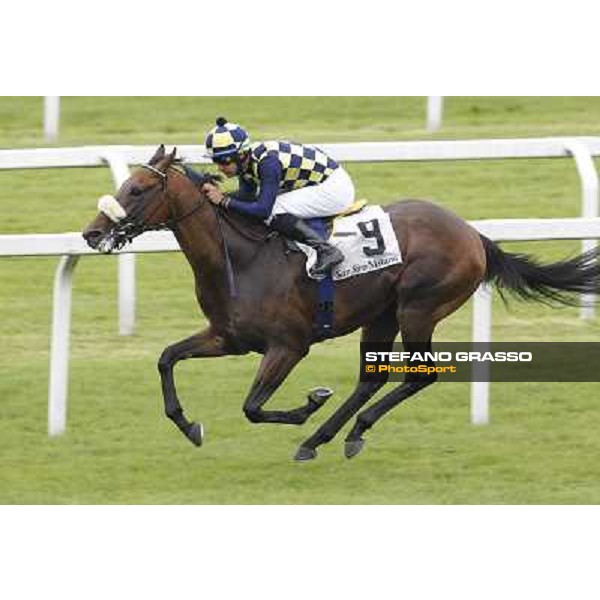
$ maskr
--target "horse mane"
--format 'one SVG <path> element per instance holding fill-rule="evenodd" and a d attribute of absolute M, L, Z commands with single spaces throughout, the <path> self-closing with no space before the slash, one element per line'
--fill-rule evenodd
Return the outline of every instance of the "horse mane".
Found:
<path fill-rule="evenodd" d="M 227 222 L 231 228 L 244 237 L 249 240 L 262 243 L 272 236 L 277 235 L 274 231 L 269 229 L 264 223 L 244 214 L 236 212 L 229 212 L 219 207 L 217 209 L 223 220 Z"/>
<path fill-rule="evenodd" d="M 207 183 L 216 184 L 221 182 L 222 178 L 220 175 L 196 171 L 186 164 L 184 158 L 176 156 L 177 149 L 175 147 L 170 155 L 165 155 L 165 144 L 161 144 L 147 164 L 150 166 L 156 166 L 166 158 L 170 159 L 169 163 L 169 167 L 174 167 L 186 176 L 198 187 Z"/>
<path fill-rule="evenodd" d="M 257 242 L 262 242 L 269 238 L 274 233 L 264 224 L 249 216 L 237 213 L 229 213 L 218 206 L 214 208 L 232 228 L 245 238 Z M 195 170 L 190 165 L 185 163 L 185 159 L 181 157 L 174 157 L 169 165 L 182 174 L 190 180 L 194 186 L 200 189 L 203 185 L 207 183 L 215 185 L 223 181 L 223 177 L 218 174 Z M 164 145 L 161 145 L 150 160 L 148 164 L 152 166 L 164 158 Z"/>
<path fill-rule="evenodd" d="M 219 207 L 215 207 L 224 220 L 238 233 L 247 239 L 257 242 L 264 242 L 273 232 L 264 224 L 249 216 L 239 213 L 229 212 Z M 224 180 L 221 175 L 199 171 L 195 170 L 181 159 L 177 158 L 173 163 L 180 167 L 184 175 L 198 188 L 207 183 L 214 184 L 220 183 Z"/>
<path fill-rule="evenodd" d="M 222 182 L 223 179 L 221 175 L 210 173 L 197 171 L 184 162 L 182 158 L 176 158 L 173 163 L 181 167 L 185 175 L 198 187 L 208 183 L 216 185 L 218 183 Z"/>

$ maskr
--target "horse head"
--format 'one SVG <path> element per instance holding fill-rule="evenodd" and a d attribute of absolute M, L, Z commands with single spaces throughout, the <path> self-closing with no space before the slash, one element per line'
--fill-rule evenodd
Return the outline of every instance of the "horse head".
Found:
<path fill-rule="evenodd" d="M 93 221 L 87 226 L 82 235 L 90 247 L 106 253 L 119 249 L 145 231 L 169 228 L 173 218 L 171 211 L 169 189 L 170 183 L 169 170 L 177 161 L 175 147 L 170 154 L 166 154 L 164 145 L 161 144 L 149 163 L 136 170 L 129 179 L 125 181 L 115 196 L 105 195 L 98 202 L 99 213 Z"/>

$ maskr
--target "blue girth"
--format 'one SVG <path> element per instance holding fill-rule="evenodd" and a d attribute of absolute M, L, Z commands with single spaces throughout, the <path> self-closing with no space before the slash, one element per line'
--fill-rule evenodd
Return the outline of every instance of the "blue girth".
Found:
<path fill-rule="evenodd" d="M 314 325 L 319 339 L 324 339 L 330 336 L 333 323 L 334 311 L 334 292 L 335 292 L 333 279 L 331 273 L 317 283 L 318 289 L 318 297 L 317 310 Z M 318 217 L 313 219 L 306 219 L 307 224 L 324 239 L 328 239 L 328 233 L 326 220 Z"/>

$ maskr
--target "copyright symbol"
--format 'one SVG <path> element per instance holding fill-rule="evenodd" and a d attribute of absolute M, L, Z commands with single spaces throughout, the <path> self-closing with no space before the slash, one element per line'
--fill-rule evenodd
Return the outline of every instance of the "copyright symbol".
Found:
<path fill-rule="evenodd" d="M 366 372 L 371 373 L 376 371 L 376 369 L 375 365 L 366 365 Z"/>

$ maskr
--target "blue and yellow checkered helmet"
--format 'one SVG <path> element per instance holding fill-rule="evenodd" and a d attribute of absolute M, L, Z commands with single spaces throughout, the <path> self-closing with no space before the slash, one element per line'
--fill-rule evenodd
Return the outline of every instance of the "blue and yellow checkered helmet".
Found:
<path fill-rule="evenodd" d="M 206 156 L 214 160 L 223 158 L 232 157 L 249 148 L 250 144 L 250 139 L 248 133 L 238 124 L 228 122 L 226 118 L 220 117 L 216 119 L 216 126 L 207 134 L 205 142 L 206 152 Z"/>

